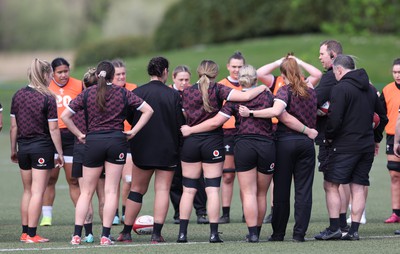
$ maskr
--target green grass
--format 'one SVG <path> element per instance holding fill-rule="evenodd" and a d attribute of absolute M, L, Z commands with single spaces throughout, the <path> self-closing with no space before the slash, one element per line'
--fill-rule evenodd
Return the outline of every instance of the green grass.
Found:
<path fill-rule="evenodd" d="M 231 213 L 232 223 L 221 225 L 220 230 L 225 243 L 221 244 L 208 244 L 209 225 L 197 225 L 193 214 L 188 233 L 190 244 L 175 244 L 179 226 L 172 224 L 173 207 L 170 207 L 163 233 L 168 243 L 164 245 L 149 245 L 149 236 L 141 236 L 133 235 L 135 241 L 131 244 L 119 244 L 109 247 L 101 247 L 97 244 L 84 244 L 78 247 L 69 246 L 70 237 L 73 231 L 74 217 L 74 210 L 69 197 L 66 181 L 61 173 L 57 187 L 57 195 L 54 207 L 54 222 L 52 227 L 39 227 L 38 232 L 42 235 L 50 238 L 51 242 L 44 244 L 25 244 L 18 241 L 21 229 L 20 224 L 19 205 L 22 189 L 18 166 L 10 162 L 8 149 L 9 145 L 8 133 L 2 132 L 0 136 L 0 145 L 5 147 L 0 154 L 0 167 L 2 171 L 0 182 L 2 188 L 0 218 L 0 251 L 18 252 L 35 251 L 39 250 L 46 253 L 133 253 L 241 253 L 245 252 L 252 253 L 319 253 L 333 250 L 337 253 L 347 253 L 351 251 L 361 253 L 396 253 L 399 237 L 394 236 L 393 231 L 400 228 L 399 224 L 384 224 L 383 221 L 391 214 L 390 195 L 390 180 L 386 167 L 386 160 L 384 152 L 385 145 L 381 145 L 380 154 L 376 159 L 371 174 L 371 183 L 367 205 L 367 224 L 360 227 L 360 232 L 362 239 L 358 242 L 345 242 L 341 241 L 323 242 L 312 240 L 313 236 L 326 227 L 328 223 L 324 192 L 322 188 L 322 174 L 317 172 L 315 176 L 312 217 L 307 236 L 308 241 L 302 244 L 294 243 L 290 241 L 293 225 L 293 214 L 291 216 L 287 231 L 287 241 L 276 243 L 266 242 L 267 237 L 272 233 L 271 225 L 267 224 L 263 226 L 261 237 L 262 242 L 258 244 L 247 244 L 243 240 L 248 228 L 241 221 L 242 214 L 237 181 L 235 185 L 235 190 Z M 149 187 L 149 192 L 145 195 L 143 208 L 141 214 L 152 214 L 153 190 Z M 101 228 L 99 219 L 96 214 L 94 230 L 96 236 L 100 234 Z M 111 234 L 116 235 L 122 228 L 122 226 L 114 226 Z"/>
<path fill-rule="evenodd" d="M 357 242 L 321 242 L 312 240 L 313 236 L 328 226 L 328 217 L 325 205 L 325 197 L 322 185 L 322 176 L 318 171 L 315 175 L 312 217 L 307 236 L 310 240 L 302 244 L 293 243 L 289 241 L 275 243 L 265 242 L 272 231 L 270 224 L 264 225 L 261 234 L 262 243 L 256 244 L 247 244 L 243 240 L 247 230 L 245 223 L 241 223 L 242 210 L 236 181 L 231 213 L 232 223 L 219 226 L 225 243 L 221 244 L 207 244 L 209 226 L 196 224 L 193 216 L 189 228 L 189 244 L 175 244 L 179 226 L 172 224 L 172 210 L 171 206 L 163 232 L 168 244 L 155 246 L 149 244 L 149 236 L 134 236 L 134 242 L 130 244 L 119 244 L 109 247 L 100 247 L 96 244 L 84 244 L 79 247 L 73 247 L 68 244 L 73 231 L 74 217 L 74 209 L 69 197 L 66 181 L 61 173 L 57 187 L 57 195 L 54 207 L 54 225 L 50 227 L 39 227 L 38 233 L 51 239 L 51 243 L 32 245 L 18 242 L 21 229 L 20 224 L 19 204 L 22 191 L 22 186 L 17 165 L 10 162 L 8 127 L 9 127 L 9 107 L 12 94 L 26 82 L 14 82 L 16 83 L 0 84 L 0 100 L 3 104 L 5 128 L 0 134 L 0 162 L 2 194 L 0 198 L 0 251 L 17 253 L 30 251 L 35 252 L 40 251 L 46 253 L 210 253 L 320 253 L 324 252 L 347 253 L 351 252 L 362 253 L 397 253 L 399 238 L 393 235 L 393 231 L 400 228 L 399 224 L 384 224 L 383 222 L 391 213 L 390 188 L 390 178 L 386 168 L 385 143 L 381 144 L 380 154 L 375 160 L 370 179 L 371 183 L 367 205 L 367 224 L 360 227 L 361 240 Z M 256 66 L 270 62 L 290 51 L 294 51 L 299 57 L 319 67 L 318 56 L 319 43 L 328 37 L 318 35 L 306 35 L 297 37 L 285 37 L 244 41 L 239 43 L 229 43 L 221 45 L 201 46 L 194 49 L 160 53 L 170 59 L 171 69 L 180 64 L 188 64 L 193 70 L 192 82 L 196 81 L 195 68 L 202 59 L 214 59 L 220 66 L 221 70 L 220 79 L 227 74 L 224 67 L 227 59 L 235 50 L 240 50 L 245 56 L 248 62 Z M 346 52 L 359 56 L 359 66 L 367 69 L 373 82 L 382 85 L 392 81 L 390 69 L 393 59 L 398 56 L 400 45 L 394 36 L 383 37 L 337 37 L 343 44 Z M 145 56 L 135 59 L 125 59 L 128 66 L 128 80 L 140 84 L 147 82 L 146 66 L 150 56 Z M 152 214 L 153 190 L 149 187 L 149 193 L 145 196 L 142 214 Z M 101 228 L 100 221 L 96 215 L 94 231 L 96 236 L 100 234 Z M 73 69 L 73 77 L 81 77 L 85 68 Z M 287 240 L 291 237 L 293 225 L 292 215 L 287 230 Z M 115 235 L 121 230 L 122 226 L 112 227 L 112 234 Z"/>

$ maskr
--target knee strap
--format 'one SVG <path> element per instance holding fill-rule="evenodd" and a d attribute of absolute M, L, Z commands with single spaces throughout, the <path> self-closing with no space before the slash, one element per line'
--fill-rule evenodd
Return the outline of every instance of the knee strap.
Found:
<path fill-rule="evenodd" d="M 193 188 L 198 189 L 198 185 L 199 181 L 198 180 L 200 179 L 196 179 L 188 178 L 183 176 L 182 179 L 182 185 L 188 188 Z"/>
<path fill-rule="evenodd" d="M 223 171 L 223 173 L 235 173 L 236 171 L 236 169 L 234 168 L 224 168 Z"/>
<path fill-rule="evenodd" d="M 205 185 L 206 189 L 208 187 L 220 187 L 221 181 L 221 175 L 220 177 L 212 178 L 205 178 Z"/>
<path fill-rule="evenodd" d="M 128 199 L 134 202 L 138 203 L 142 203 L 143 198 L 143 194 L 141 194 L 137 192 L 130 191 L 129 196 L 128 194 Z"/>
<path fill-rule="evenodd" d="M 388 161 L 387 166 L 388 169 L 391 170 L 396 171 L 400 171 L 400 162 L 394 161 Z"/>

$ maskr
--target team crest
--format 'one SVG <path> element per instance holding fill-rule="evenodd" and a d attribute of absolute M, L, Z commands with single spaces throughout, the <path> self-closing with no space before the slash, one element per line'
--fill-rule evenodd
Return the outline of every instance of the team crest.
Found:
<path fill-rule="evenodd" d="M 275 164 L 273 162 L 270 166 L 270 169 L 273 170 L 275 166 Z"/>
<path fill-rule="evenodd" d="M 219 151 L 218 150 L 214 150 L 213 152 L 213 156 L 216 157 L 220 155 Z"/>
<path fill-rule="evenodd" d="M 39 164 L 43 165 L 45 162 L 44 158 L 39 158 L 38 161 Z"/>
<path fill-rule="evenodd" d="M 125 157 L 124 153 L 120 153 L 119 155 L 119 159 L 121 159 L 121 160 Z"/>

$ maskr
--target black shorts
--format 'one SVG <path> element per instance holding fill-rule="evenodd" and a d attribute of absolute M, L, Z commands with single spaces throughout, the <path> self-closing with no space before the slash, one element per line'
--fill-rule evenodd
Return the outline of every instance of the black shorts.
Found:
<path fill-rule="evenodd" d="M 38 169 L 50 170 L 54 168 L 55 167 L 54 160 L 54 152 L 46 152 L 48 153 L 40 152 L 42 153 L 38 153 L 22 154 L 18 153 L 18 162 L 20 169 L 27 170 L 29 170 L 33 168 Z"/>
<path fill-rule="evenodd" d="M 83 162 L 85 151 L 85 144 L 79 143 L 75 143 L 73 153 L 73 159 L 72 172 L 71 176 L 74 178 L 78 178 L 82 177 L 82 172 Z"/>
<path fill-rule="evenodd" d="M 234 150 L 235 146 L 234 137 L 233 135 L 224 135 L 223 142 L 224 142 L 225 154 L 226 155 L 234 155 Z"/>
<path fill-rule="evenodd" d="M 168 166 L 157 166 L 145 165 L 141 165 L 134 163 L 137 167 L 143 170 L 156 170 L 154 169 L 165 171 L 175 171 L 178 167 L 178 165 Z"/>
<path fill-rule="evenodd" d="M 368 153 L 351 154 L 331 153 L 329 155 L 329 161 L 328 159 L 326 170 L 324 170 L 324 179 L 329 182 L 340 184 L 344 184 L 353 183 L 366 186 L 369 186 L 369 173 L 371 169 L 374 158 L 374 152 L 370 152 Z"/>
<path fill-rule="evenodd" d="M 63 128 L 61 129 L 60 129 L 62 145 L 63 153 L 64 156 L 68 156 L 72 157 L 75 143 L 75 138 L 74 134 L 67 129 Z"/>
<path fill-rule="evenodd" d="M 106 131 L 102 132 L 89 133 L 87 136 L 86 134 L 85 153 L 83 163 L 84 166 L 89 167 L 98 167 L 103 166 L 105 161 L 115 164 L 119 164 L 123 165 L 126 161 L 127 141 L 126 136 L 120 131 Z"/>
<path fill-rule="evenodd" d="M 32 142 L 29 141 L 25 142 L 18 142 L 18 153 L 17 153 L 19 168 L 25 170 L 30 170 L 31 168 L 40 169 L 51 169 L 55 167 L 54 158 L 54 152 L 55 150 L 52 142 L 50 138 L 46 139 L 38 139 Z"/>
<path fill-rule="evenodd" d="M 389 155 L 394 155 L 394 149 L 393 151 L 394 143 L 394 135 L 391 135 L 387 134 L 386 139 L 386 154 Z"/>
<path fill-rule="evenodd" d="M 275 145 L 274 141 L 267 139 L 263 140 L 259 139 L 249 139 L 241 138 L 236 141 L 234 151 L 235 149 L 235 163 L 237 172 L 244 172 L 252 169 L 256 167 L 258 172 L 265 174 L 273 174 L 275 165 Z"/>
<path fill-rule="evenodd" d="M 215 135 L 212 134 L 208 135 L 193 135 L 186 138 L 184 140 L 181 153 L 181 161 L 191 163 L 197 162 L 212 163 L 217 163 L 225 161 L 225 153 L 223 145 L 223 139 L 221 135 L 215 134 Z"/>

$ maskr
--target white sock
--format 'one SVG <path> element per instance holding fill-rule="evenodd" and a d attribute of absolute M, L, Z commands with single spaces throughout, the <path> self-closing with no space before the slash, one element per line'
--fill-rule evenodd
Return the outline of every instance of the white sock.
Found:
<path fill-rule="evenodd" d="M 52 215 L 52 206 L 42 206 L 42 216 L 45 217 L 50 217 L 51 219 Z"/>

